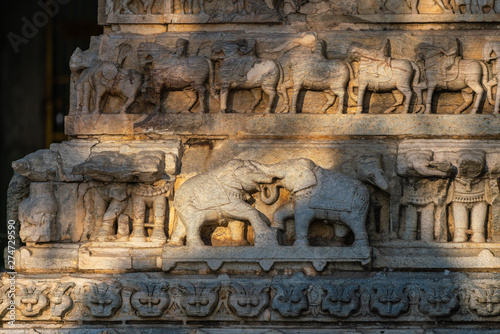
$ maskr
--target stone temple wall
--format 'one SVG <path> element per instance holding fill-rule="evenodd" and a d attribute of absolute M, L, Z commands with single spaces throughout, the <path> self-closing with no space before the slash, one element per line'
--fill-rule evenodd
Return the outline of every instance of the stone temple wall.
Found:
<path fill-rule="evenodd" d="M 75 50 L 69 65 L 72 72 L 69 114 L 64 123 L 70 140 L 31 154 L 12 163 L 15 174 L 8 190 L 9 247 L 4 252 L 9 272 L 3 275 L 0 287 L 1 333 L 246 333 L 428 333 L 498 333 L 500 329 L 500 66 L 500 0 L 100 0 L 99 19 L 105 33 L 92 39 L 89 50 Z"/>

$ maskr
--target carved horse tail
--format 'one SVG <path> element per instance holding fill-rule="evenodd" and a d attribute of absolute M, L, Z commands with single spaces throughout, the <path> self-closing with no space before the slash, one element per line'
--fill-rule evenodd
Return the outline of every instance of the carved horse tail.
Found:
<path fill-rule="evenodd" d="M 350 78 L 348 86 L 349 90 L 349 99 L 355 103 L 357 103 L 357 100 L 354 99 L 354 96 L 356 96 L 354 92 L 354 86 L 356 85 L 355 83 L 357 79 L 355 75 L 354 71 L 351 64 L 349 62 L 345 61 L 344 63 L 345 63 L 349 71 L 349 76 Z"/>
<path fill-rule="evenodd" d="M 219 96 L 216 91 L 215 86 L 215 74 L 214 65 L 212 61 L 210 59 L 206 58 L 207 61 L 209 66 L 209 88 L 210 96 L 211 96 L 217 101 L 219 101 Z"/>

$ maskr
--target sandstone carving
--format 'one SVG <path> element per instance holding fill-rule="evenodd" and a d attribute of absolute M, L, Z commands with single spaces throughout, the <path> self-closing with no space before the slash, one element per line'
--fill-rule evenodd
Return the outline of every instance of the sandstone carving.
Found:
<path fill-rule="evenodd" d="M 232 291 L 228 298 L 228 305 L 239 317 L 246 318 L 250 318 L 258 316 L 269 304 L 270 300 L 269 293 L 270 289 L 267 284 L 258 285 L 242 284 L 235 283 L 230 286 L 231 291 Z"/>
<path fill-rule="evenodd" d="M 123 105 L 119 112 L 125 113 L 135 100 L 141 89 L 143 82 L 143 74 L 137 71 L 130 69 L 124 69 L 122 63 L 117 63 L 95 59 L 93 53 L 84 53 L 78 48 L 70 59 L 70 68 L 74 76 L 79 78 L 76 83 L 77 101 L 77 109 L 82 113 L 89 113 L 91 106 L 91 100 L 95 104 L 92 113 L 101 113 L 104 107 L 102 101 L 106 95 L 112 95 L 117 96 L 125 100 Z M 125 57 L 122 62 L 127 58 Z"/>
<path fill-rule="evenodd" d="M 142 89 L 144 93 L 152 91 L 153 97 L 157 112 L 162 110 L 162 104 L 165 96 L 169 91 L 182 90 L 190 99 L 187 106 L 183 110 L 191 111 L 198 100 L 200 101 L 199 106 L 200 112 L 207 112 L 207 103 L 206 96 L 208 83 L 212 88 L 214 75 L 212 62 L 207 58 L 199 56 L 188 56 L 188 51 L 189 41 L 184 39 L 178 39 L 176 43 L 176 49 L 174 54 L 169 54 L 169 50 L 165 47 L 157 43 L 141 43 L 138 50 L 139 57 L 146 67 L 150 63 L 149 73 L 146 77 L 146 81 Z"/>
<path fill-rule="evenodd" d="M 328 311 L 333 316 L 341 318 L 345 318 L 356 312 L 360 307 L 359 285 L 355 284 L 344 284 L 342 285 L 328 285 L 324 286 L 326 293 L 326 295 L 322 303 L 322 311 Z"/>
<path fill-rule="evenodd" d="M 19 284 L 17 287 L 19 291 L 19 295 L 16 298 L 16 305 L 20 310 L 23 315 L 27 317 L 35 317 L 39 315 L 49 306 L 49 302 L 48 293 L 49 286 L 44 284 L 38 285 L 32 283 L 28 285 Z"/>
<path fill-rule="evenodd" d="M 181 304 L 188 316 L 199 317 L 205 317 L 211 314 L 217 305 L 218 301 L 218 293 L 221 287 L 216 282 L 211 284 L 198 284 L 194 285 L 190 284 L 185 284 L 181 285 L 181 289 L 183 292 L 181 299 Z"/>
<path fill-rule="evenodd" d="M 458 173 L 452 183 L 448 197 L 448 203 L 450 203 L 453 210 L 454 227 L 453 238 L 453 242 L 486 242 L 486 230 L 485 228 L 488 208 L 491 203 L 491 191 L 489 184 L 484 177 L 485 167 L 485 151 L 475 151 L 465 150 L 460 152 L 457 162 Z"/>
<path fill-rule="evenodd" d="M 71 310 L 74 304 L 73 300 L 69 295 L 73 287 L 75 287 L 75 283 L 71 282 L 64 283 L 57 283 L 54 289 L 52 290 L 50 298 L 50 305 L 51 315 L 54 316 L 63 318 L 65 314 Z"/>
<path fill-rule="evenodd" d="M 286 219 L 293 218 L 295 222 L 295 230 L 296 238 L 294 246 L 309 246 L 308 233 L 310 224 L 316 219 L 326 220 L 335 224 L 335 232 L 340 237 L 344 237 L 350 230 L 354 235 L 356 246 L 368 246 L 368 239 L 365 224 L 369 206 L 369 194 L 367 188 L 359 181 L 339 173 L 319 167 L 312 161 L 308 159 L 294 159 L 283 161 L 273 165 L 260 167 L 270 175 L 279 179 L 275 187 L 282 187 L 289 191 L 291 198 L 289 202 L 281 207 L 274 213 L 272 226 L 284 229 L 284 223 Z M 277 194 L 268 199 L 263 200 L 268 204 L 273 204 L 277 199 Z M 279 194 L 275 189 L 272 193 Z M 340 192 L 344 194 L 340 197 Z"/>
<path fill-rule="evenodd" d="M 251 161 L 233 160 L 211 172 L 198 175 L 189 179 L 180 186 L 176 192 L 173 205 L 178 219 L 177 225 L 169 245 L 182 245 L 184 236 L 186 236 L 186 245 L 191 246 L 198 246 L 203 245 L 200 235 L 201 227 L 208 222 L 219 222 L 225 219 L 233 219 L 245 221 L 250 223 L 255 234 L 255 246 L 267 246 L 276 244 L 276 239 L 268 225 L 261 218 L 258 211 L 247 202 L 252 199 L 250 194 L 258 192 L 260 183 L 272 183 L 272 176 L 267 175 L 262 169 L 263 167 Z"/>
<path fill-rule="evenodd" d="M 118 13 L 123 14 L 127 14 L 132 15 L 134 14 L 130 8 L 129 9 L 129 4 L 133 2 L 135 0 L 120 0 L 120 5 L 117 11 Z M 152 7 L 156 0 L 140 0 L 140 1 L 143 6 L 145 15 L 146 14 L 152 14 Z M 113 6 L 112 2 L 110 5 Z"/>
<path fill-rule="evenodd" d="M 498 114 L 500 110 L 500 95 L 499 91 L 500 73 L 500 60 L 497 59 L 500 55 L 500 42 L 495 42 L 489 41 L 484 44 L 483 51 L 483 57 L 484 61 L 489 62 L 495 61 L 492 74 L 493 77 L 486 85 L 489 103 L 494 105 L 494 112 L 492 113 Z M 496 94 L 496 98 L 493 98 L 493 86 L 497 86 Z"/>
<path fill-rule="evenodd" d="M 373 294 L 371 295 L 370 306 L 371 310 L 383 317 L 396 317 L 409 310 L 409 300 L 407 292 L 407 287 L 403 285 L 396 286 L 380 284 L 373 284 Z"/>
<path fill-rule="evenodd" d="M 445 202 L 453 166 L 448 162 L 444 162 L 434 161 L 432 151 L 424 150 L 415 150 L 406 153 L 406 159 L 407 165 L 400 170 L 400 175 L 404 177 L 403 184 L 403 195 L 401 199 L 401 204 L 404 208 L 405 216 L 404 226 L 400 229 L 400 236 L 406 240 L 418 240 L 433 241 L 436 239 L 440 241 L 447 241 L 446 214 L 446 206 Z"/>
<path fill-rule="evenodd" d="M 193 14 L 194 12 L 195 5 L 197 5 L 201 14 L 205 14 L 205 7 L 204 0 L 181 0 L 181 5 L 184 14 Z"/>
<path fill-rule="evenodd" d="M 169 304 L 170 299 L 167 293 L 168 283 L 139 282 L 135 288 L 130 301 L 131 306 L 137 313 L 140 317 L 157 317 L 161 316 Z"/>
<path fill-rule="evenodd" d="M 90 283 L 84 286 L 85 293 L 83 299 L 83 303 L 90 312 L 92 316 L 101 318 L 102 317 L 110 317 L 114 315 L 117 310 L 121 307 L 122 303 L 121 291 L 122 289 L 119 285 L 114 283 L 110 285 L 104 282 L 98 284 Z"/>
<path fill-rule="evenodd" d="M 302 89 L 323 91 L 328 100 L 319 113 L 325 113 L 334 103 L 337 96 L 338 100 L 338 113 L 342 114 L 344 107 L 344 103 L 347 92 L 346 90 L 349 80 L 353 78 L 353 70 L 349 63 L 335 59 L 330 60 L 325 58 L 326 44 L 325 40 L 317 40 L 314 44 L 315 49 L 312 55 L 298 58 L 285 60 L 286 64 L 284 70 L 290 77 L 291 85 L 293 89 L 291 109 L 291 113 L 297 113 L 297 103 L 299 94 Z M 282 92 L 281 96 L 285 99 L 285 108 L 280 112 L 289 112 L 289 103 L 285 85 L 281 85 Z"/>
<path fill-rule="evenodd" d="M 459 300 L 457 292 L 457 286 L 452 285 L 448 286 L 433 286 L 435 287 L 425 286 L 422 287 L 423 292 L 420 297 L 419 307 L 422 313 L 437 317 L 447 316 L 455 312 L 459 306 Z"/>
<path fill-rule="evenodd" d="M 470 299 L 470 308 L 474 311 L 479 315 L 486 317 L 491 317 L 500 315 L 500 289 L 498 286 L 490 285 L 484 286 L 474 286 L 471 290 L 472 293 Z"/>
<path fill-rule="evenodd" d="M 390 41 L 386 40 L 380 49 L 376 49 L 364 46 L 358 43 L 353 43 L 348 50 L 348 61 L 359 61 L 359 72 L 355 79 L 354 86 L 358 86 L 357 105 L 357 114 L 361 114 L 363 110 L 363 102 L 366 90 L 375 92 L 392 91 L 396 100 L 393 106 L 384 111 L 388 113 L 393 111 L 405 101 L 403 113 L 408 113 L 413 93 L 413 87 L 420 81 L 420 70 L 416 64 L 406 59 L 393 59 L 390 55 Z M 398 91 L 404 95 L 404 99 L 400 94 L 397 94 Z M 352 92 L 352 99 L 354 96 L 354 92 Z"/>
<path fill-rule="evenodd" d="M 274 103 L 277 92 L 277 87 L 283 75 L 279 63 L 273 60 L 265 59 L 257 57 L 255 47 L 256 41 L 252 39 L 242 39 L 234 41 L 216 41 L 212 47 L 211 54 L 211 59 L 216 62 L 220 62 L 218 77 L 219 81 L 218 85 L 220 89 L 220 111 L 224 113 L 227 111 L 227 103 L 230 91 L 236 89 L 251 90 L 255 100 L 247 112 L 253 112 L 262 100 L 262 90 L 268 95 L 268 100 L 264 113 L 270 113 Z"/>
<path fill-rule="evenodd" d="M 273 309 L 278 311 L 283 317 L 296 317 L 309 308 L 308 300 L 306 294 L 309 284 L 307 283 L 299 283 L 295 284 L 278 284 L 271 286 L 275 292 L 274 297 L 271 304 Z"/>
<path fill-rule="evenodd" d="M 427 96 L 424 113 L 431 113 L 432 101 L 433 95 L 435 90 L 461 91 L 464 98 L 464 103 L 455 109 L 454 113 L 459 114 L 472 104 L 474 92 L 477 96 L 471 114 L 476 114 L 479 108 L 484 91 L 483 85 L 486 86 L 488 81 L 488 71 L 486 66 L 482 61 L 464 59 L 458 56 L 459 42 L 457 38 L 455 46 L 447 50 L 443 48 L 426 43 L 422 43 L 417 46 L 415 51 L 419 60 L 423 62 L 426 80 L 415 86 L 418 101 L 416 102 L 421 105 L 422 97 L 422 90 L 427 90 Z"/>

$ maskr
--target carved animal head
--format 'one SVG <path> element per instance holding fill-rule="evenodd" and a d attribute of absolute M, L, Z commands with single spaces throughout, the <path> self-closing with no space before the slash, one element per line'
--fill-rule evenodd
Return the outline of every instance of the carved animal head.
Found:
<path fill-rule="evenodd" d="M 157 284 L 155 283 L 138 283 L 134 290 L 134 292 L 131 297 L 131 304 L 132 306 L 139 316 L 146 317 L 156 317 L 161 316 L 163 312 L 169 304 L 169 298 L 166 290 L 168 286 L 168 283 Z"/>
<path fill-rule="evenodd" d="M 34 317 L 39 315 L 49 305 L 49 301 L 47 295 L 47 290 L 49 286 L 45 284 L 40 285 L 36 285 L 31 282 L 27 285 L 18 284 L 17 286 L 19 291 L 18 299 L 16 301 L 17 306 L 21 311 L 24 316 L 30 317 Z"/>
<path fill-rule="evenodd" d="M 384 171 L 383 156 L 382 154 L 375 154 L 369 155 L 362 156 L 356 159 L 354 168 L 356 172 L 356 178 L 364 182 L 371 184 L 385 192 L 389 192 L 390 188 L 389 181 Z"/>
<path fill-rule="evenodd" d="M 381 316 L 388 317 L 398 317 L 401 313 L 409 311 L 409 300 L 406 285 L 400 285 L 395 287 L 391 285 L 375 284 L 373 286 L 374 292 L 370 301 L 370 308 Z"/>
<path fill-rule="evenodd" d="M 487 285 L 482 287 L 476 286 L 471 289 L 470 308 L 476 312 L 480 316 L 488 317 L 492 316 L 496 316 L 500 315 L 500 286 Z"/>
<path fill-rule="evenodd" d="M 92 66 L 92 65 L 97 59 L 97 53 L 90 50 L 83 51 L 78 47 L 74 52 L 70 59 L 69 63 L 71 72 L 75 74 Z"/>
<path fill-rule="evenodd" d="M 210 284 L 196 284 L 198 285 L 186 284 L 182 285 L 183 294 L 181 298 L 181 304 L 185 310 L 185 311 L 188 316 L 203 317 L 210 315 L 217 304 L 219 299 L 218 293 L 220 289 L 220 283 L 212 283 Z"/>
<path fill-rule="evenodd" d="M 458 287 L 453 285 L 447 286 L 423 286 L 419 306 L 420 311 L 431 316 L 450 316 L 459 306 L 459 298 L 457 293 Z"/>
<path fill-rule="evenodd" d="M 258 316 L 269 303 L 269 286 L 264 284 L 258 285 L 253 285 L 249 284 L 245 285 L 234 283 L 231 287 L 231 292 L 228 299 L 229 307 L 240 317 L 246 318 Z"/>
<path fill-rule="evenodd" d="M 121 292 L 122 288 L 115 283 L 110 285 L 104 282 L 99 284 L 89 283 L 84 286 L 85 292 L 83 299 L 83 303 L 90 311 L 93 316 L 98 317 L 110 317 L 114 315 L 116 311 L 120 308 L 122 303 Z"/>
<path fill-rule="evenodd" d="M 328 285 L 323 287 L 327 294 L 323 300 L 322 305 L 322 311 L 328 311 L 332 315 L 338 317 L 347 317 L 354 312 L 359 309 L 360 305 L 359 289 L 359 285 L 356 284 Z"/>
<path fill-rule="evenodd" d="M 308 282 L 303 284 L 277 284 L 272 286 L 274 292 L 274 296 L 272 302 L 272 308 L 278 311 L 282 316 L 287 317 L 296 317 L 309 308 L 309 305 L 306 294 L 309 287 Z"/>
<path fill-rule="evenodd" d="M 446 162 L 437 162 L 433 161 L 433 151 L 427 150 L 412 150 L 414 151 L 409 151 L 405 154 L 405 158 L 407 162 L 407 167 L 409 171 L 415 173 L 419 176 L 430 177 L 440 177 L 442 178 L 449 177 L 453 169 L 452 163 Z"/>

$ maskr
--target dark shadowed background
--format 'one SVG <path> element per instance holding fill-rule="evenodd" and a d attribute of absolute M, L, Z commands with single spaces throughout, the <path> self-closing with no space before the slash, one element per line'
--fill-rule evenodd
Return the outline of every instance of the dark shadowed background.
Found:
<path fill-rule="evenodd" d="M 1 19 L 0 98 L 0 145 L 1 149 L 0 170 L 0 238 L 2 251 L 6 244 L 6 195 L 9 182 L 12 176 L 11 162 L 39 149 L 48 148 L 51 142 L 60 142 L 65 140 L 63 120 L 69 109 L 69 94 L 70 72 L 68 66 L 69 58 L 77 46 L 84 50 L 88 48 L 91 36 L 100 35 L 103 29 L 97 25 L 97 0 L 2 0 L 0 6 Z M 57 9 L 53 2 L 58 3 Z"/>

